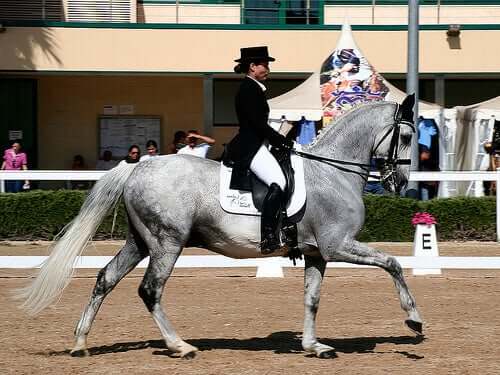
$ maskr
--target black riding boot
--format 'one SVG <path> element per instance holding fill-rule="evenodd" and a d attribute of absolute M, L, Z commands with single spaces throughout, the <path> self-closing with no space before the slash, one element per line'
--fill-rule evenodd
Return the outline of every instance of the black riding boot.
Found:
<path fill-rule="evenodd" d="M 283 192 L 277 183 L 273 183 L 270 187 L 263 203 L 263 209 L 261 219 L 261 252 L 264 254 L 269 254 L 280 247 L 280 241 L 279 234 L 283 200 Z"/>

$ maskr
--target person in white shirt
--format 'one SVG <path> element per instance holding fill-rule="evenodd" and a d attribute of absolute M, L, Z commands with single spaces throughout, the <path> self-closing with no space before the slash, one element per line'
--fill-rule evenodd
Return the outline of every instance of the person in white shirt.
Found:
<path fill-rule="evenodd" d="M 146 143 L 147 154 L 140 157 L 140 161 L 143 161 L 149 159 L 153 157 L 159 156 L 157 143 L 153 140 L 148 140 Z"/>
<path fill-rule="evenodd" d="M 216 141 L 212 138 L 207 136 L 201 135 L 195 130 L 190 130 L 186 138 L 187 145 L 180 149 L 176 154 L 180 154 L 191 155 L 206 158 L 208 152 L 210 148 Z"/>

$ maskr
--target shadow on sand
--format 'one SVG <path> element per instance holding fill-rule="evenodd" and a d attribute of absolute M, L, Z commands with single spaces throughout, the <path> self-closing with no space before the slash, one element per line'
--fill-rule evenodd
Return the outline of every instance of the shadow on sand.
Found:
<path fill-rule="evenodd" d="M 185 340 L 190 344 L 198 347 L 200 351 L 221 350 L 272 351 L 277 354 L 290 353 L 304 353 L 302 349 L 300 333 L 288 331 L 282 331 L 273 333 L 266 337 L 255 337 L 246 339 L 226 338 L 208 338 Z M 421 336 L 388 336 L 386 337 L 364 337 L 333 339 L 324 338 L 319 340 L 324 344 L 334 347 L 337 353 L 387 353 L 375 351 L 377 344 L 412 345 L 418 345 L 426 339 Z M 112 345 L 97 346 L 88 348 L 90 355 L 98 355 L 147 349 L 162 349 L 153 351 L 153 355 L 161 355 L 172 356 L 172 352 L 167 349 L 163 340 L 148 340 L 146 341 L 126 342 L 116 343 Z M 390 350 L 389 352 L 403 355 L 410 359 L 417 360 L 424 358 L 424 357 L 404 351 Z M 56 352 L 56 351 L 40 353 L 35 354 L 54 356 L 69 354 L 69 350 Z"/>

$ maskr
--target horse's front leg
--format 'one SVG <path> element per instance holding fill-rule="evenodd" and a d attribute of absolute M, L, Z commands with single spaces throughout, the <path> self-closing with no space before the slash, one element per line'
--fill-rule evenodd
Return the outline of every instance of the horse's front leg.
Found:
<path fill-rule="evenodd" d="M 304 321 L 304 326 L 302 342 L 302 346 L 305 351 L 314 353 L 321 358 L 329 358 L 335 356 L 334 348 L 317 342 L 316 331 L 316 319 L 320 298 L 320 291 L 326 265 L 326 261 L 320 257 L 314 257 L 305 255 L 304 295 L 305 312 Z"/>
<path fill-rule="evenodd" d="M 341 246 L 337 247 L 333 253 L 328 259 L 335 261 L 339 261 L 357 264 L 378 266 L 386 271 L 392 276 L 394 284 L 398 292 L 401 308 L 407 313 L 408 317 L 405 322 L 409 329 L 418 335 L 422 335 L 422 320 L 418 311 L 415 300 L 410 291 L 405 281 L 402 268 L 398 261 L 392 256 L 354 240 L 346 240 Z"/>

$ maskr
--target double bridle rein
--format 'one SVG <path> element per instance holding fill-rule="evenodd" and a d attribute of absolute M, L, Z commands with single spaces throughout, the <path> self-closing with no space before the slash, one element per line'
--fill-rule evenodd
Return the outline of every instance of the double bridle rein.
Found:
<path fill-rule="evenodd" d="M 411 159 L 403 159 L 398 157 L 398 152 L 400 129 L 401 125 L 406 125 L 410 127 L 413 133 L 417 132 L 412 122 L 402 118 L 402 112 L 398 103 L 394 117 L 394 123 L 381 138 L 372 151 L 373 156 L 378 148 L 388 136 L 392 133 L 388 155 L 384 158 L 380 158 L 381 162 L 377 164 L 377 169 L 382 172 L 380 176 L 378 175 L 370 174 L 371 164 L 362 163 L 329 158 L 296 150 L 291 151 L 301 157 L 321 162 L 334 167 L 342 171 L 357 174 L 367 181 L 370 177 L 384 181 L 396 187 L 395 175 L 396 165 L 407 165 L 411 164 Z M 362 171 L 352 169 L 348 166 L 359 167 Z"/>

